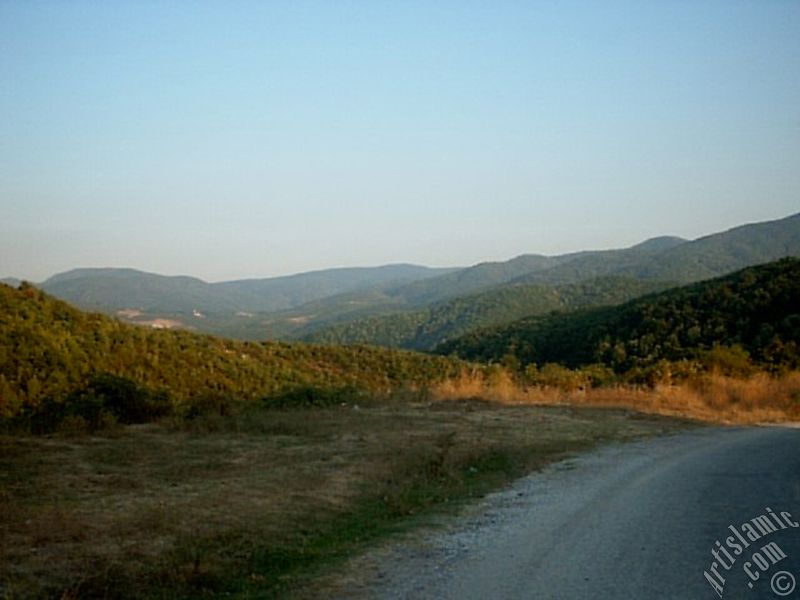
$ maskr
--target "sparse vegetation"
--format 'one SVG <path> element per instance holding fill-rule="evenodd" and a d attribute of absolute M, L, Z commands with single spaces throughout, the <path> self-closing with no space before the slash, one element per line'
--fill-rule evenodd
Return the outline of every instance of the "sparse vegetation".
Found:
<path fill-rule="evenodd" d="M 313 578 L 378 538 L 413 526 L 432 522 L 431 517 L 558 458 L 609 440 L 623 440 L 671 431 L 685 424 L 657 418 L 640 418 L 627 411 L 509 406 L 482 401 L 432 402 L 414 396 L 370 403 L 308 408 L 253 409 L 224 417 L 210 412 L 191 419 L 167 419 L 155 424 L 118 427 L 91 435 L 62 432 L 48 436 L 0 436 L 0 588 L 8 598 L 189 598 L 227 596 L 247 598 L 294 595 L 315 597 Z"/>

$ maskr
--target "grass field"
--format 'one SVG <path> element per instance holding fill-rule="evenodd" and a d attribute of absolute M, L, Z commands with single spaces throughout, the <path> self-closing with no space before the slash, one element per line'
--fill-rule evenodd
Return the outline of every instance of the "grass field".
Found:
<path fill-rule="evenodd" d="M 109 429 L 98 435 L 0 436 L 0 597 L 5 598 L 187 598 L 223 596 L 249 598 L 313 595 L 315 577 L 335 570 L 340 562 L 374 542 L 426 522 L 431 516 L 454 511 L 470 498 L 479 496 L 530 470 L 601 443 L 663 433 L 687 426 L 687 422 L 615 409 L 518 406 L 472 400 L 429 402 L 414 397 L 302 410 L 255 410 L 232 416 L 212 416 Z"/>

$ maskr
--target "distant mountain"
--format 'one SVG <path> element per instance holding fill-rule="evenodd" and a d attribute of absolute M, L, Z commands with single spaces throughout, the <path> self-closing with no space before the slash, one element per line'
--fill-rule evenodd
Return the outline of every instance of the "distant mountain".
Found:
<path fill-rule="evenodd" d="M 511 283 L 542 283 L 551 285 L 571 283 L 606 275 L 614 275 L 624 267 L 639 263 L 665 251 L 685 243 L 680 237 L 662 237 L 652 239 L 627 249 L 598 251 L 586 251 L 556 256 L 523 255 L 505 262 L 482 263 L 454 273 L 416 282 L 388 292 L 392 295 L 411 305 L 424 305 Z"/>
<path fill-rule="evenodd" d="M 651 238 L 632 247 L 633 250 L 637 250 L 648 253 L 657 252 L 661 252 L 684 244 L 689 240 L 675 236 L 661 236 L 659 237 Z"/>
<path fill-rule="evenodd" d="M 423 306 L 510 283 L 537 283 L 551 285 L 561 285 L 599 277 L 615 275 L 629 278 L 688 283 L 714 277 L 749 266 L 800 254 L 800 213 L 783 219 L 746 225 L 692 241 L 672 236 L 657 237 L 624 249 L 579 252 L 557 256 L 523 255 L 504 262 L 483 263 L 452 273 L 416 282 L 388 291 L 392 297 L 412 306 Z"/>
<path fill-rule="evenodd" d="M 451 270 L 400 264 L 369 268 L 347 268 L 318 271 L 283 277 L 234 281 L 219 283 L 208 283 L 196 278 L 183 276 L 165 276 L 128 269 L 78 269 L 52 277 L 39 286 L 45 291 L 80 307 L 111 312 L 126 309 L 135 309 L 149 313 L 191 314 L 195 311 L 214 313 L 258 312 L 284 310 L 328 296 L 389 285 L 401 285 L 412 281 L 446 273 Z"/>
<path fill-rule="evenodd" d="M 11 277 L 6 277 L 8 278 L 4 278 L 0 279 L 0 283 L 11 286 L 12 287 L 18 287 L 22 281 L 18 279 Z"/>
<path fill-rule="evenodd" d="M 500 360 L 509 354 L 515 356 L 522 365 L 555 362 L 574 367 L 600 362 L 621 372 L 650 366 L 663 359 L 672 361 L 693 358 L 717 345 L 740 345 L 757 361 L 770 365 L 800 366 L 800 259 L 788 258 L 779 261 L 746 269 L 727 276 L 643 297 L 617 307 L 591 309 L 570 313 L 528 318 L 503 326 L 479 331 L 440 345 L 435 351 L 475 360 Z"/>
<path fill-rule="evenodd" d="M 129 269 L 103 268 L 93 269 L 77 269 L 51 277 L 39 286 L 46 292 L 82 308 L 109 311 L 128 309 L 157 312 L 190 312 L 195 309 L 219 311 L 235 311 L 241 300 L 210 284 L 196 278 L 184 276 L 166 276 Z"/>
<path fill-rule="evenodd" d="M 423 348 L 474 329 L 549 310 L 573 308 L 543 290 L 605 279 L 624 283 L 616 302 L 628 299 L 628 282 L 634 280 L 650 282 L 656 287 L 642 289 L 649 292 L 665 282 L 690 283 L 787 256 L 800 256 L 800 214 L 778 220 L 747 225 L 692 241 L 670 236 L 653 238 L 625 249 L 579 252 L 555 256 L 528 254 L 503 262 L 488 262 L 461 269 L 434 269 L 411 265 L 323 270 L 282 277 L 211 283 L 189 277 L 168 277 L 126 269 L 80 269 L 56 276 L 41 285 L 44 290 L 81 307 L 104 311 L 138 323 L 161 327 L 182 327 L 224 336 L 255 340 L 306 338 L 365 342 Z M 367 320 L 348 327 L 347 322 Z M 479 297 L 494 290 L 498 294 Z"/>
<path fill-rule="evenodd" d="M 444 342 L 480 328 L 510 322 L 523 317 L 589 306 L 614 305 L 648 293 L 669 288 L 671 284 L 663 282 L 650 282 L 618 277 L 606 277 L 557 287 L 538 284 L 518 285 L 507 285 L 476 294 L 464 296 L 435 304 L 429 308 L 361 319 L 319 330 L 303 337 L 305 341 L 346 344 L 370 344 L 419 350 L 430 350 Z"/>
<path fill-rule="evenodd" d="M 620 270 L 620 274 L 632 276 L 689 282 L 711 278 L 749 266 L 760 264 L 791 256 L 800 256 L 800 213 L 782 219 L 740 226 L 724 232 L 703 237 L 669 249 L 655 257 L 650 258 L 637 267 Z"/>
<path fill-rule="evenodd" d="M 664 289 L 667 281 L 676 285 L 719 276 L 737 269 L 787 256 L 800 256 L 800 214 L 780 220 L 747 225 L 692 241 L 672 236 L 656 237 L 625 249 L 581 252 L 557 256 L 524 255 L 506 262 L 484 263 L 449 274 L 386 290 L 381 311 L 373 305 L 373 312 L 385 312 L 393 303 L 396 313 L 362 318 L 355 312 L 350 315 L 352 322 L 337 324 L 315 322 L 288 334 L 310 340 L 343 343 L 368 343 L 428 350 L 437 344 L 481 327 L 501 324 L 526 316 L 539 315 L 549 311 L 620 303 L 641 294 Z M 583 290 L 576 296 L 569 286 Z M 591 300 L 592 288 L 598 297 Z"/>
<path fill-rule="evenodd" d="M 344 268 L 315 271 L 275 278 L 243 280 L 212 284 L 221 289 L 226 290 L 243 298 L 253 299 L 249 304 L 240 307 L 246 310 L 271 311 L 293 308 L 309 302 L 345 293 L 404 285 L 414 282 L 447 274 L 458 270 L 450 268 L 439 269 L 407 264 L 395 264 L 385 266 L 361 268 Z"/>
<path fill-rule="evenodd" d="M 800 256 L 800 213 L 783 219 L 746 225 L 691 241 L 683 241 L 678 238 L 656 238 L 627 249 L 575 254 L 572 259 L 547 269 L 542 269 L 528 273 L 514 280 L 519 283 L 535 283 L 558 284 L 569 283 L 604 275 L 618 275 L 631 278 L 689 283 L 719 276 L 745 267 L 768 262 L 789 256 Z"/>
<path fill-rule="evenodd" d="M 519 256 L 504 262 L 485 262 L 447 274 L 387 290 L 388 295 L 406 304 L 413 306 L 423 306 L 509 283 L 524 275 L 552 268 L 570 260 L 572 255 L 548 256 L 531 254 Z"/>

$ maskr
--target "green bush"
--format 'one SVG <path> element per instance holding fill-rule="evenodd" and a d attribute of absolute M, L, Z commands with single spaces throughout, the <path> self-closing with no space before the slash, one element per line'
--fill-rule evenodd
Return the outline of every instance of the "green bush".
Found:
<path fill-rule="evenodd" d="M 86 386 L 71 393 L 65 400 L 60 402 L 48 397 L 35 408 L 30 408 L 21 415 L 20 419 L 33 434 L 45 434 L 64 429 L 74 433 L 83 430 L 93 432 L 117 423 L 129 424 L 150 422 L 171 413 L 171 404 L 168 395 L 162 392 L 153 392 L 127 379 L 108 374 L 102 374 L 91 379 Z"/>
<path fill-rule="evenodd" d="M 56 430 L 67 415 L 65 403 L 61 402 L 57 402 L 48 397 L 35 408 L 31 407 L 26 407 L 16 420 L 17 424 L 37 435 L 51 433 Z"/>
<path fill-rule="evenodd" d="M 556 363 L 547 363 L 538 372 L 536 383 L 544 386 L 558 388 L 565 391 L 573 391 L 586 385 L 586 377 L 581 373 L 577 371 L 573 371 L 568 368 Z"/>
<path fill-rule="evenodd" d="M 85 390 L 78 393 L 93 395 L 97 398 L 102 407 L 109 411 L 121 423 L 130 424 L 151 422 L 170 413 L 172 408 L 168 395 L 163 392 L 153 392 L 131 380 L 109 374 L 102 374 L 93 378 Z"/>
<path fill-rule="evenodd" d="M 610 385 L 617 382 L 617 376 L 611 368 L 602 364 L 592 364 L 582 368 L 578 372 L 583 379 L 589 382 L 591 387 L 600 387 Z"/>
<path fill-rule="evenodd" d="M 753 374 L 755 368 L 750 359 L 749 353 L 740 345 L 725 346 L 721 345 L 715 345 L 712 349 L 701 353 L 700 360 L 705 368 L 710 371 L 717 371 L 725 375 L 734 376 L 747 376 Z"/>
<path fill-rule="evenodd" d="M 236 413 L 237 400 L 230 395 L 222 392 L 208 391 L 191 397 L 184 406 L 183 415 L 188 419 L 193 419 L 204 416 L 216 416 L 225 417 L 230 416 Z"/>

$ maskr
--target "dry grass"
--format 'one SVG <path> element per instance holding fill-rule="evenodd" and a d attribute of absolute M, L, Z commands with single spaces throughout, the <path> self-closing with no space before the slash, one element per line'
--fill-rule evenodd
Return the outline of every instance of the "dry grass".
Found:
<path fill-rule="evenodd" d="M 654 417 L 644 419 L 627 411 L 585 408 L 514 406 L 473 401 L 424 403 L 392 402 L 301 411 L 262 411 L 235 417 L 202 418 L 188 425 L 167 423 L 122 428 L 101 436 L 0 437 L 0 598 L 161 597 L 208 597 L 225 593 L 246 598 L 285 594 L 300 579 L 356 551 L 366 542 L 387 534 L 438 507 L 451 505 L 500 485 L 524 471 L 607 440 L 624 440 L 673 430 L 686 424 Z"/>
<path fill-rule="evenodd" d="M 800 373 L 773 379 L 762 374 L 739 380 L 712 374 L 678 386 L 605 388 L 566 392 L 553 388 L 520 388 L 502 371 L 494 371 L 489 379 L 467 374 L 432 391 L 430 403 L 417 396 L 305 410 L 261 410 L 235 416 L 208 416 L 193 420 L 113 429 L 96 436 L 60 434 L 46 437 L 0 435 L 0 598 L 60 597 L 195 597 L 229 593 L 247 598 L 283 594 L 299 580 L 423 515 L 485 492 L 530 469 L 607 440 L 622 440 L 670 431 L 687 423 L 633 413 L 629 409 L 662 415 L 729 423 L 800 420 Z"/>
<path fill-rule="evenodd" d="M 432 391 L 434 397 L 441 400 L 480 397 L 511 404 L 598 406 L 630 409 L 656 414 L 683 417 L 717 423 L 738 424 L 769 422 L 791 422 L 800 420 L 800 373 L 789 373 L 777 378 L 761 373 L 745 378 L 733 378 L 714 373 L 675 385 L 660 385 L 653 388 L 629 386 L 622 386 L 573 391 L 565 391 L 551 387 L 523 387 L 515 384 L 507 374 L 501 372 L 488 381 L 479 373 L 464 375 L 459 379 L 446 382 Z"/>

